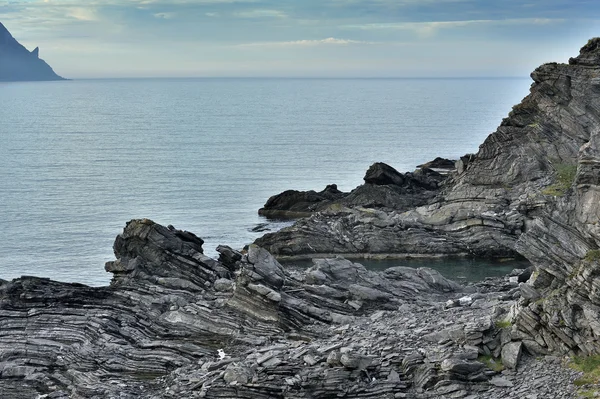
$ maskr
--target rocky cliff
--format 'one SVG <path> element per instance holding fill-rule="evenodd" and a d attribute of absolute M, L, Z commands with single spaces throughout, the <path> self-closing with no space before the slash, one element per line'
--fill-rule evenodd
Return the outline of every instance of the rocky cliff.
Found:
<path fill-rule="evenodd" d="M 0 81 L 35 81 L 58 80 L 63 80 L 63 78 L 57 75 L 47 63 L 39 58 L 39 48 L 36 47 L 33 51 L 29 51 L 23 46 L 17 42 L 1 22 L 0 24 Z"/>
<path fill-rule="evenodd" d="M 600 298 L 598 294 L 600 267 L 600 82 L 600 39 L 594 39 L 582 48 L 580 56 L 569 61 L 569 65 L 550 64 L 540 67 L 533 76 L 540 81 L 560 82 L 563 92 L 556 95 L 563 99 L 570 112 L 561 112 L 562 134 L 572 137 L 586 137 L 585 143 L 579 147 L 574 159 L 569 162 L 572 168 L 568 175 L 568 181 L 560 182 L 554 187 L 560 194 L 545 206 L 528 225 L 527 231 L 522 235 L 517 243 L 517 250 L 529 258 L 537 266 L 537 272 L 523 290 L 529 294 L 516 306 L 517 334 L 523 334 L 526 343 L 535 351 L 547 352 L 595 354 L 600 353 Z"/>

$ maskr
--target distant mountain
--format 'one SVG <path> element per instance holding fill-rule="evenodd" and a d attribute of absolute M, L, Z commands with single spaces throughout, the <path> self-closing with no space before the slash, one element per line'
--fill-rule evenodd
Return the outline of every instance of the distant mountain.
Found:
<path fill-rule="evenodd" d="M 29 51 L 16 40 L 12 36 L 2 23 L 0 23 L 0 81 L 35 81 L 62 80 L 65 78 L 59 77 L 46 62 L 39 58 L 39 48 L 36 47 L 33 51 Z"/>

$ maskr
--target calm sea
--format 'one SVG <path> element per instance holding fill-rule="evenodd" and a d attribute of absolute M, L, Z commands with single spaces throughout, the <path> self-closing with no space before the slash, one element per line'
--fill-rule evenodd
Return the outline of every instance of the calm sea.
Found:
<path fill-rule="evenodd" d="M 104 261 L 113 260 L 112 243 L 128 219 L 145 217 L 196 233 L 205 240 L 205 252 L 212 256 L 218 243 L 240 248 L 262 234 L 251 230 L 265 221 L 256 214 L 268 197 L 286 189 L 321 189 L 333 182 L 346 191 L 360 184 L 368 166 L 377 161 L 386 162 L 401 171 L 412 171 L 416 165 L 440 156 L 454 158 L 477 150 L 479 145 L 528 91 L 531 81 L 524 79 L 141 79 L 137 80 L 90 80 L 32 83 L 0 83 L 0 218 L 0 278 L 10 279 L 23 275 L 36 275 L 65 281 L 99 285 L 107 284 L 111 276 L 103 270 Z M 282 225 L 270 223 L 266 228 L 277 229 Z"/>

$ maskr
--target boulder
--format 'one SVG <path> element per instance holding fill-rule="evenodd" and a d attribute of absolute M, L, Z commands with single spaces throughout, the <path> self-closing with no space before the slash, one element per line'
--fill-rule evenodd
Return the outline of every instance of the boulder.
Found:
<path fill-rule="evenodd" d="M 396 185 L 400 186 L 405 182 L 404 176 L 392 167 L 384 163 L 378 162 L 370 166 L 365 175 L 364 179 L 365 183 L 369 184 L 380 185 Z"/>
<path fill-rule="evenodd" d="M 511 342 L 503 346 L 501 354 L 502 362 L 505 367 L 514 370 L 517 366 L 521 355 L 522 349 L 522 342 Z"/>
<path fill-rule="evenodd" d="M 339 190 L 335 184 L 330 184 L 325 187 L 325 189 L 319 192 L 312 191 L 306 191 L 288 190 L 269 198 L 263 207 L 258 210 L 259 215 L 269 218 L 280 219 L 291 219 L 308 216 L 313 213 L 324 209 L 333 202 L 346 196 L 348 194 Z"/>

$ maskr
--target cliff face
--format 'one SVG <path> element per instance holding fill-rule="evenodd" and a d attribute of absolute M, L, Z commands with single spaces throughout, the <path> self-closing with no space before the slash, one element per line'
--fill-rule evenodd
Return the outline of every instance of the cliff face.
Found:
<path fill-rule="evenodd" d="M 540 77 L 552 76 L 552 81 L 569 82 L 568 105 L 572 114 L 562 116 L 573 123 L 572 129 L 562 131 L 564 135 L 587 137 L 586 142 L 578 150 L 575 160 L 576 170 L 564 195 L 549 203 L 533 221 L 517 243 L 517 250 L 533 261 L 538 271 L 524 289 L 529 290 L 534 297 L 521 300 L 517 307 L 518 315 L 516 332 L 527 337 L 527 344 L 535 350 L 542 351 L 585 353 L 600 353 L 600 290 L 600 171 L 600 74 L 600 39 L 593 39 L 582 49 L 579 57 L 571 59 L 568 65 L 546 65 L 536 71 Z"/>
<path fill-rule="evenodd" d="M 36 47 L 33 51 L 29 51 L 15 40 L 8 30 L 0 22 L 0 81 L 35 81 L 58 80 L 63 80 L 63 78 L 57 75 L 47 63 L 39 58 L 39 48 Z"/>

